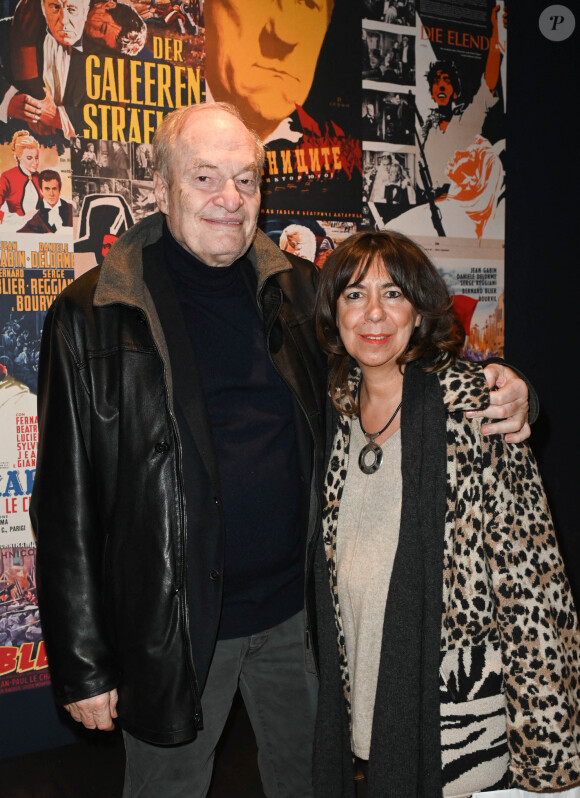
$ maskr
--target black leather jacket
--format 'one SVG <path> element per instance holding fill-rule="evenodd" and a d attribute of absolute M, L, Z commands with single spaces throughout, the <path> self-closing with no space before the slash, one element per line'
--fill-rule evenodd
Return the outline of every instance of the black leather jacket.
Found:
<path fill-rule="evenodd" d="M 142 278 L 142 251 L 161 237 L 162 215 L 156 214 L 135 225 L 114 246 L 101 267 L 85 273 L 62 293 L 47 316 L 43 332 L 38 389 L 40 435 L 36 474 L 30 513 L 37 540 L 37 574 L 41 620 L 57 702 L 65 704 L 119 688 L 118 714 L 125 730 L 152 743 L 177 743 L 194 738 L 202 722 L 194 652 L 202 645 L 214 645 L 222 592 L 215 590 L 212 607 L 191 607 L 186 594 L 186 512 L 201 513 L 210 534 L 224 535 L 218 484 L 213 484 L 213 452 L 203 445 L 209 434 L 203 413 L 194 437 L 200 456 L 200 476 L 207 482 L 207 499 L 194 509 L 185 507 L 181 468 L 181 448 L 175 415 L 171 368 L 166 343 L 152 298 Z M 248 254 L 257 274 L 257 298 L 273 363 L 291 390 L 297 406 L 299 446 L 310 455 L 311 490 L 306 545 L 308 563 L 320 513 L 318 492 L 323 446 L 323 405 L 326 369 L 315 339 L 312 318 L 316 273 L 311 264 L 282 252 L 260 231 Z M 208 617 L 206 640 L 190 641 L 188 609 Z M 196 578 L 207 579 L 213 563 L 196 562 Z"/>

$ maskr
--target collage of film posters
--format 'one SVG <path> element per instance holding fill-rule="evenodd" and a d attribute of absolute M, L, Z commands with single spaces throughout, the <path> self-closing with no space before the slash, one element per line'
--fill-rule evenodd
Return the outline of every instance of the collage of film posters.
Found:
<path fill-rule="evenodd" d="M 151 140 L 157 126 L 167 111 L 204 101 L 204 21 L 202 0 L 58 0 L 1 0 L 0 39 L 0 694 L 43 685 L 49 678 L 37 606 L 34 541 L 27 512 L 34 478 L 38 431 L 36 397 L 39 345 L 45 315 L 56 295 L 81 273 L 101 262 L 111 245 L 127 228 L 154 209 Z"/>
<path fill-rule="evenodd" d="M 357 31 L 360 27 L 360 9 L 352 0 L 320 0 L 316 2 L 247 4 L 241 0 L 225 3 L 215 0 L 207 4 L 206 25 L 207 46 L 206 71 L 208 97 L 230 101 L 239 107 L 248 123 L 266 143 L 267 155 L 263 177 L 260 228 L 283 249 L 308 259 L 320 267 L 338 243 L 357 229 L 361 219 L 362 165 L 359 133 L 360 73 Z M 240 9 L 239 25 L 228 24 L 226 6 Z"/>
<path fill-rule="evenodd" d="M 466 333 L 465 356 L 474 360 L 502 354 L 504 337 L 505 105 L 506 36 L 507 18 L 503 3 L 474 0 L 464 7 L 450 0 L 363 0 L 362 51 L 363 229 L 394 229 L 415 238 L 428 252 L 444 276 Z"/>

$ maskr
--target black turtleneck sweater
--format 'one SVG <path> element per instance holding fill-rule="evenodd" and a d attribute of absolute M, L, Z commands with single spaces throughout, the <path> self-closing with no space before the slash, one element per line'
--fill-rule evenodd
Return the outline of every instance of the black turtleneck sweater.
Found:
<path fill-rule="evenodd" d="M 302 494 L 290 391 L 273 366 L 268 352 L 263 328 L 256 304 L 242 271 L 253 266 L 243 257 L 228 267 L 210 267 L 191 255 L 178 244 L 165 226 L 164 235 L 165 260 L 179 300 L 201 377 L 219 470 L 226 529 L 223 603 L 219 632 L 220 639 L 247 636 L 277 625 L 299 611 L 303 604 L 301 531 L 300 526 Z M 179 422 L 182 438 L 189 434 Z"/>

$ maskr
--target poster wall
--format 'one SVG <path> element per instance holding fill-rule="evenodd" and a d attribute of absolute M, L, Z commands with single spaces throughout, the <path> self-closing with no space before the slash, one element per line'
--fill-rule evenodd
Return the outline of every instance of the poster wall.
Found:
<path fill-rule="evenodd" d="M 39 343 L 46 312 L 59 292 L 81 273 L 101 263 L 115 240 L 133 224 L 154 211 L 152 136 L 165 113 L 190 104 L 217 101 L 233 102 L 267 145 L 259 226 L 283 249 L 305 257 L 321 268 L 336 245 L 357 230 L 397 229 L 412 236 L 428 250 L 446 280 L 467 333 L 465 355 L 476 360 L 503 351 L 503 284 L 506 21 L 502 6 L 474 0 L 466 11 L 450 0 L 361 0 L 322 0 L 292 3 L 232 0 L 3 0 L 0 24 L 0 693 L 45 685 L 49 678 L 37 608 L 34 540 L 27 513 L 34 478 L 37 435 L 36 390 Z"/>

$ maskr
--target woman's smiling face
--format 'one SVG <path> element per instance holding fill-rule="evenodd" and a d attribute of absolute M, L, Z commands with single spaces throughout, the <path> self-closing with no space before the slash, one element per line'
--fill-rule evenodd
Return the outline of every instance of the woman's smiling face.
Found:
<path fill-rule="evenodd" d="M 421 318 L 412 305 L 404 296 L 400 288 L 394 283 L 385 267 L 375 260 L 368 269 L 367 274 L 361 277 L 361 270 L 356 271 L 352 280 L 341 293 L 337 305 L 337 324 L 344 347 L 360 366 L 364 374 L 367 369 L 388 369 L 397 368 L 397 359 L 406 350 L 415 327 L 420 324 Z"/>

